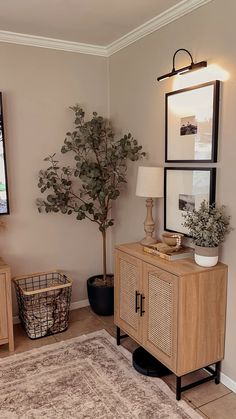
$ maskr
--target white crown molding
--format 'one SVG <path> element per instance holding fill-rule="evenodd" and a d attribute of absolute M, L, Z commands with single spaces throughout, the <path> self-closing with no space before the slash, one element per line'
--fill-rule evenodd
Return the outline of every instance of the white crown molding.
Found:
<path fill-rule="evenodd" d="M 176 20 L 200 7 L 205 5 L 214 0 L 183 0 L 179 2 L 179 3 L 163 12 L 154 18 L 141 25 L 117 40 L 107 46 L 108 57 L 115 53 L 151 33 Z"/>
<path fill-rule="evenodd" d="M 4 42 L 29 46 L 45 48 L 65 51 L 85 54 L 94 55 L 107 57 L 107 48 L 104 46 L 94 45 L 69 41 L 66 41 L 57 39 L 38 36 L 31 35 L 5 31 L 0 31 L 0 42 Z"/>
<path fill-rule="evenodd" d="M 106 46 L 102 46 L 63 40 L 39 36 L 18 33 L 0 30 L 0 42 L 12 43 L 29 46 L 45 48 L 92 55 L 106 57 L 108 57 L 131 44 L 138 40 L 189 13 L 200 7 L 214 0 L 182 0 L 177 4 L 123 36 L 110 44 Z"/>

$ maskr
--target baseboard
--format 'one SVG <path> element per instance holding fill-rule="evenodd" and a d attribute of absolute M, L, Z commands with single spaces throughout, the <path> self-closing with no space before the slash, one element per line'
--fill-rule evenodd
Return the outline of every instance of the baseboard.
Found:
<path fill-rule="evenodd" d="M 17 324 L 21 322 L 20 321 L 18 315 L 14 316 L 13 317 L 13 324 Z"/>
<path fill-rule="evenodd" d="M 220 382 L 224 385 L 229 389 L 235 393 L 236 393 L 236 381 L 234 381 L 222 372 L 220 372 Z M 214 364 L 213 364 L 209 366 L 213 368 L 215 368 Z M 204 369 L 207 373 L 207 370 L 205 368 Z"/>
<path fill-rule="evenodd" d="M 70 311 L 73 310 L 80 308 L 86 307 L 89 306 L 89 302 L 88 299 L 84 299 L 86 300 L 75 301 L 77 302 L 72 302 L 70 306 Z M 17 315 L 18 316 L 13 316 L 13 324 L 19 324 L 20 322 L 19 316 Z"/>
<path fill-rule="evenodd" d="M 232 391 L 236 393 L 236 382 L 234 381 L 223 373 L 221 372 L 220 376 L 220 380 L 222 384 L 223 384 Z"/>
<path fill-rule="evenodd" d="M 81 308 L 89 306 L 89 300 L 87 299 L 83 300 L 77 301 L 76 302 L 72 302 L 70 306 L 70 310 L 74 310 L 80 308 Z"/>

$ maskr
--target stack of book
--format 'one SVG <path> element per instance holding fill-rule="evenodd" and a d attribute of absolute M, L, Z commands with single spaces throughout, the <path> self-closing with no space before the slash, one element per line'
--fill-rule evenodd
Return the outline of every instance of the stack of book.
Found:
<path fill-rule="evenodd" d="M 154 245 L 146 246 L 143 247 L 144 252 L 159 256 L 160 257 L 166 260 L 170 261 L 187 258 L 192 257 L 193 257 L 193 249 L 189 247 L 183 246 L 177 251 L 164 253 L 159 250 L 155 247 L 155 243 Z"/>

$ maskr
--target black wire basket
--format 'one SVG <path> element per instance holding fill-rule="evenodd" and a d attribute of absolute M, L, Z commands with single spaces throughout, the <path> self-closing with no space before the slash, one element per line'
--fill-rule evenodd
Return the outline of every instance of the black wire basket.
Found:
<path fill-rule="evenodd" d="M 14 278 L 14 281 L 19 311 L 19 316 L 22 324 L 29 338 L 36 339 L 65 331 L 68 327 L 70 302 L 71 302 L 72 282 L 68 277 L 61 273 L 56 271 L 52 272 L 46 272 L 33 274 Z"/>

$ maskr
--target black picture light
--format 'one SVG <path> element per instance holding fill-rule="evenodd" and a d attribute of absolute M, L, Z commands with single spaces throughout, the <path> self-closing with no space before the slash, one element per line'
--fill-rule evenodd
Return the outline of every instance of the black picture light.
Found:
<path fill-rule="evenodd" d="M 170 77 L 174 76 L 178 74 L 183 74 L 187 72 L 195 71 L 201 69 L 199 68 L 207 67 L 207 61 L 203 61 L 196 63 L 194 63 L 193 58 L 191 54 L 188 50 L 181 48 L 174 53 L 173 58 L 173 68 L 171 72 L 161 76 L 157 78 L 157 81 L 161 81 Z M 191 60 L 191 64 L 182 68 L 178 69 L 175 68 L 175 59 L 178 52 L 179 52 L 182 51 L 186 52 L 189 56 Z"/>

